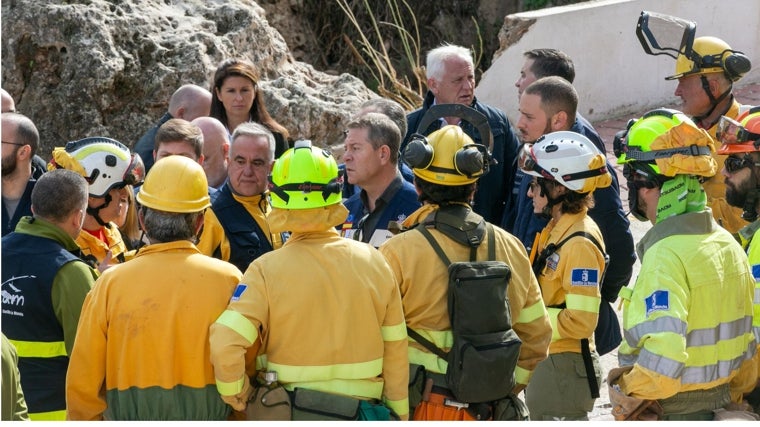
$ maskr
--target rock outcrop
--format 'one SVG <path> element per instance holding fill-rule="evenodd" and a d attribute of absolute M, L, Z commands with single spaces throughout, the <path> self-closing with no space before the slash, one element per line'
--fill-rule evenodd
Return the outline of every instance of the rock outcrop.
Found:
<path fill-rule="evenodd" d="M 112 137 L 130 146 L 166 111 L 169 98 L 176 88 L 187 82 L 209 87 L 217 64 L 227 57 L 238 56 L 249 58 L 260 68 L 262 88 L 270 114 L 289 130 L 293 139 L 312 139 L 317 145 L 330 146 L 340 143 L 343 126 L 361 102 L 375 96 L 360 80 L 347 74 L 335 76 L 316 71 L 312 66 L 294 60 L 282 36 L 267 23 L 264 10 L 253 1 L 237 0 L 113 0 L 66 1 L 2 0 L 2 86 L 15 98 L 18 110 L 31 118 L 40 131 L 42 141 L 40 155 L 47 160 L 53 147 L 87 136 L 99 135 Z"/>

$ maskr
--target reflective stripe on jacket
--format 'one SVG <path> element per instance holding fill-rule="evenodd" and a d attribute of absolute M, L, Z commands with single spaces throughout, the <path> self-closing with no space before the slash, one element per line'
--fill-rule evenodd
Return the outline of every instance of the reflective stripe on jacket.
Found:
<path fill-rule="evenodd" d="M 400 287 L 407 325 L 444 350 L 451 348 L 453 340 L 448 312 L 448 270 L 424 236 L 418 232 L 405 232 L 393 237 L 379 248 L 393 270 Z M 510 266 L 512 277 L 507 290 L 513 324 L 512 328 L 522 340 L 522 344 L 515 374 L 516 383 L 527 384 L 535 366 L 547 357 L 551 331 L 548 315 L 542 300 L 539 287 L 531 268 L 525 249 L 518 239 L 495 226 L 496 258 Z M 444 373 L 447 367 L 446 361 L 435 356 L 419 344 L 410 339 L 409 348 L 409 362 L 422 365 L 433 372 Z M 469 248 L 446 237 L 440 231 L 430 228 L 431 233 L 452 262 L 469 260 Z M 484 261 L 487 257 L 487 244 L 480 244 L 476 258 Z M 429 208 L 424 205 L 418 212 Z"/>
<path fill-rule="evenodd" d="M 577 236 L 567 241 L 552 255 L 547 260 L 546 265 L 537 277 L 545 304 L 549 313 L 553 332 L 549 353 L 574 352 L 581 353 L 581 339 L 589 339 L 591 349 L 594 350 L 594 332 L 598 319 L 601 298 L 600 283 L 604 273 L 605 265 L 604 255 L 591 240 L 582 236 Z M 582 213 L 574 214 L 564 213 L 556 223 L 553 219 L 542 232 L 539 240 L 538 253 L 551 244 L 557 244 L 576 232 L 583 231 L 593 235 L 604 248 L 600 231 L 592 219 L 588 217 L 585 209 Z M 556 307 L 564 304 L 564 308 Z"/>
<path fill-rule="evenodd" d="M 643 237 L 637 246 L 642 266 L 634 287 L 623 289 L 624 307 L 623 316 L 624 340 L 618 352 L 621 365 L 635 364 L 633 370 L 622 377 L 620 383 L 623 393 L 642 399 L 663 399 L 683 391 L 711 389 L 742 375 L 740 371 L 753 356 L 756 350 L 752 326 L 754 281 L 742 249 L 730 234 L 716 223 L 709 210 L 679 215 L 660 221 Z M 754 384 L 754 376 L 749 380 Z"/>
<path fill-rule="evenodd" d="M 293 233 L 281 249 L 263 255 L 252 262 L 227 309 L 211 328 L 211 357 L 214 365 L 218 390 L 223 395 L 233 395 L 240 392 L 246 371 L 251 372 L 253 361 L 247 367 L 243 355 L 251 346 L 260 354 L 266 354 L 267 369 L 277 372 L 279 381 L 287 388 L 301 387 L 362 398 L 381 399 L 403 418 L 408 416 L 408 383 L 407 338 L 400 296 L 392 272 L 381 255 L 369 245 L 340 237 L 335 229 L 319 232 Z"/>
<path fill-rule="evenodd" d="M 69 420 L 174 420 L 225 420 L 229 411 L 216 390 L 208 343 L 208 328 L 224 310 L 242 274 L 231 264 L 201 254 L 193 244 L 187 241 L 151 244 L 140 249 L 134 260 L 105 270 L 86 299 L 69 368 L 66 397 L 69 407 Z"/>

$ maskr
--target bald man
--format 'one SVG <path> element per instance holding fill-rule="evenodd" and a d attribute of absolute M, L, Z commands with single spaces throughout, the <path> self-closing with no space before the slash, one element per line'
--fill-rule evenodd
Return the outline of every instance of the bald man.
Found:
<path fill-rule="evenodd" d="M 210 112 L 211 101 L 212 95 L 207 89 L 193 84 L 186 84 L 177 89 L 173 94 L 169 102 L 168 110 L 150 130 L 146 132 L 134 146 L 132 151 L 136 152 L 140 155 L 144 162 L 146 173 L 150 170 L 154 162 L 153 157 L 153 152 L 155 148 L 155 136 L 158 128 L 172 118 L 179 118 L 190 121 L 202 116 L 208 116 Z"/>
<path fill-rule="evenodd" d="M 211 117 L 199 117 L 190 122 L 198 127 L 202 130 L 204 140 L 203 151 L 204 160 L 203 167 L 207 177 L 209 187 L 220 188 L 224 183 L 227 178 L 227 158 L 230 145 L 226 128 L 218 119 Z"/>
<path fill-rule="evenodd" d="M 1 103 L 1 107 L 2 113 L 11 112 L 15 112 L 15 102 L 11 95 L 4 89 L 0 89 Z"/>

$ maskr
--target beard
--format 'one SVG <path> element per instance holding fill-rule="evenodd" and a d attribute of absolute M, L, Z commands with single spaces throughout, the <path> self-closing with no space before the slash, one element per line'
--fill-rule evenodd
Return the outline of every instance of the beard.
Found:
<path fill-rule="evenodd" d="M 736 207 L 743 208 L 747 201 L 748 194 L 756 188 L 752 178 L 744 180 L 737 185 L 725 180 L 726 190 L 726 200 L 729 205 Z"/>
<path fill-rule="evenodd" d="M 15 172 L 17 168 L 16 155 L 15 150 L 14 152 L 5 157 L 2 158 L 2 177 L 5 177 Z"/>

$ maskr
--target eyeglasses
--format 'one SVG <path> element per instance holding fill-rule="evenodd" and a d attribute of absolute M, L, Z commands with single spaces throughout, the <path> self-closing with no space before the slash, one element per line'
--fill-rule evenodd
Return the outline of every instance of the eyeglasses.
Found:
<path fill-rule="evenodd" d="M 760 140 L 760 134 L 754 133 L 749 131 L 737 121 L 726 116 L 722 116 L 718 124 L 716 132 L 716 137 L 722 144 L 741 144 L 749 142 L 754 142 Z"/>
<path fill-rule="evenodd" d="M 734 173 L 744 168 L 755 166 L 760 166 L 760 163 L 755 162 L 750 156 L 745 155 L 745 156 L 741 158 L 732 156 L 725 158 L 724 165 L 726 172 L 730 173 Z"/>
<path fill-rule="evenodd" d="M 0 141 L 3 144 L 7 144 L 16 146 L 20 146 L 29 145 L 27 144 L 19 143 L 4 141 Z"/>

